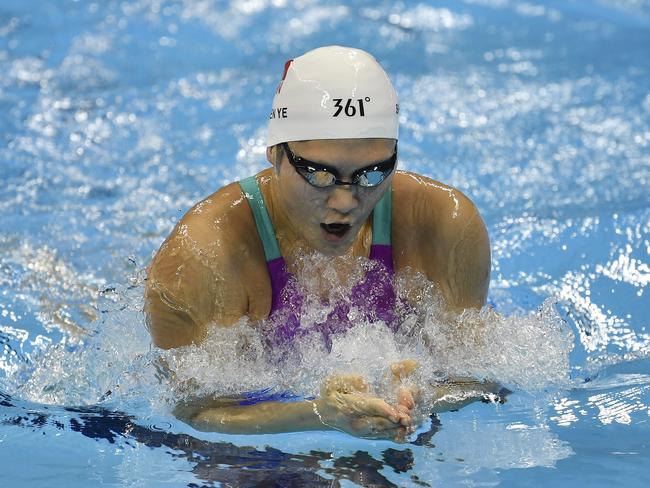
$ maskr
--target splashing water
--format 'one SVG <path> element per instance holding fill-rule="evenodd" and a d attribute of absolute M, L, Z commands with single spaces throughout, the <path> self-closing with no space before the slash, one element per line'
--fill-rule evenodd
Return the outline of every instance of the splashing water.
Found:
<path fill-rule="evenodd" d="M 432 485 L 646 486 L 649 482 L 646 463 L 650 393 L 650 335 L 647 321 L 650 107 L 648 56 L 650 13 L 649 0 L 540 1 L 472 0 L 435 5 L 431 2 L 324 2 L 316 1 L 126 0 L 101 2 L 5 0 L 0 9 L 0 346 L 0 463 L 8 483 L 33 487 L 37 475 L 62 485 L 160 483 L 162 472 L 178 482 L 253 485 L 293 476 L 307 486 L 353 483 L 379 486 Z M 265 120 L 285 59 L 329 42 L 367 48 L 387 68 L 400 96 L 400 166 L 456 186 L 477 203 L 492 238 L 493 264 L 489 307 L 456 320 L 447 315 L 433 286 L 414 277 L 398 277 L 397 292 L 413 307 L 401 311 L 402 326 L 395 336 L 384 325 L 353 318 L 357 326 L 334 338 L 330 351 L 314 336 L 303 336 L 281 364 L 267 349 L 261 329 L 244 321 L 228 329 L 215 329 L 203 345 L 176 352 L 152 349 L 142 314 L 142 270 L 184 210 L 219 187 L 265 168 Z M 367 377 L 377 395 L 392 398 L 388 363 L 408 356 L 421 364 L 409 381 L 422 386 L 450 374 L 495 379 L 515 392 L 504 405 L 473 405 L 425 423 L 417 439 L 405 446 L 374 444 L 334 433 L 237 439 L 184 432 L 169 414 L 172 404 L 194 391 L 217 395 L 264 389 L 314 395 L 327 374 L 354 370 Z M 301 325 L 307 329 L 327 314 L 327 307 L 308 308 Z M 333 282 L 325 297 L 345 300 L 348 283 Z M 306 295 L 321 285 L 311 281 L 309 257 L 301 281 Z M 196 377 L 194 384 L 169 379 L 170 368 L 182 379 Z M 161 430 L 140 425 L 172 425 Z M 555 469 L 510 469 L 547 466 Z"/>
<path fill-rule="evenodd" d="M 573 335 L 548 299 L 537 312 L 522 316 L 504 317 L 488 306 L 480 310 L 467 310 L 458 316 L 448 313 L 436 285 L 408 270 L 395 278 L 397 296 L 410 301 L 400 320 L 400 327 L 396 335 L 381 321 L 369 322 L 351 309 L 353 327 L 333 337 L 331 350 L 327 351 L 316 325 L 331 312 L 332 306 L 319 306 L 312 302 L 301 316 L 301 327 L 309 331 L 287 347 L 285 351 L 269 350 L 263 331 L 272 323 L 253 324 L 245 318 L 230 327 L 213 326 L 202 344 L 166 351 L 150 348 L 142 311 L 142 285 L 108 293 L 103 302 L 112 304 L 84 335 L 65 337 L 60 343 L 46 343 L 32 351 L 29 362 L 16 371 L 12 394 L 34 402 L 69 405 L 106 403 L 116 405 L 143 404 L 142 399 L 149 399 L 149 408 L 161 412 L 191 395 L 228 396 L 257 391 L 281 393 L 288 391 L 300 397 L 317 397 L 324 379 L 333 374 L 352 373 L 362 375 L 377 394 L 394 401 L 389 365 L 404 359 L 415 359 L 420 366 L 408 383 L 426 392 L 435 383 L 452 375 L 499 382 L 513 390 L 535 391 L 546 387 L 568 385 L 569 354 L 573 346 Z M 318 290 L 327 290 L 331 304 L 349 298 L 352 280 L 340 281 L 336 272 L 320 273 L 331 260 L 322 256 L 305 256 L 298 276 L 301 294 L 318 297 Z M 361 275 L 368 262 L 362 258 L 356 258 L 357 275 Z M 421 407 L 422 413 L 432 406 L 425 403 Z"/>

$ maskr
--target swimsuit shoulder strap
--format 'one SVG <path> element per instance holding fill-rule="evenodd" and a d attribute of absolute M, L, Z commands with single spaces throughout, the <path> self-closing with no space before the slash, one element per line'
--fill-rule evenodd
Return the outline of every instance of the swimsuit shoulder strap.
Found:
<path fill-rule="evenodd" d="M 389 188 L 373 210 L 373 222 L 372 245 L 391 245 L 392 193 L 392 187 Z"/>
<path fill-rule="evenodd" d="M 255 176 L 251 176 L 239 182 L 241 188 L 243 193 L 247 199 L 254 218 L 258 234 L 263 246 L 268 271 L 271 282 L 271 308 L 269 316 L 282 307 L 281 298 L 289 280 L 289 275 L 286 269 L 285 262 L 281 255 L 274 229 Z"/>
<path fill-rule="evenodd" d="M 255 176 L 251 176 L 239 182 L 241 188 L 249 203 L 255 222 L 258 233 L 263 245 L 266 261 L 269 262 L 281 257 L 274 229 Z M 378 259 L 382 261 L 388 261 L 388 256 L 383 256 L 387 252 L 391 254 L 392 198 L 392 186 L 384 195 L 373 210 L 373 229 L 371 255 L 371 259 Z M 392 256 L 390 256 L 390 264 L 392 269 Z"/>
<path fill-rule="evenodd" d="M 280 251 L 273 226 L 255 176 L 252 176 L 238 182 L 241 188 L 243 193 L 246 197 L 254 217 L 255 222 L 259 236 L 262 242 L 266 261 L 268 262 L 281 257 Z"/>
<path fill-rule="evenodd" d="M 369 259 L 381 262 L 391 273 L 393 270 L 393 263 L 391 239 L 392 219 L 392 187 L 390 187 L 375 207 L 373 211 L 373 228 L 371 249 Z"/>

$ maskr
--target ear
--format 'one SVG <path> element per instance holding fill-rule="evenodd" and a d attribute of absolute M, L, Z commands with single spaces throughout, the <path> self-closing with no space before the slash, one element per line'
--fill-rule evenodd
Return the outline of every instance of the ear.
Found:
<path fill-rule="evenodd" d="M 276 152 L 275 146 L 271 146 L 273 147 L 267 147 L 266 152 L 267 161 L 272 165 L 275 165 L 275 150 Z"/>
<path fill-rule="evenodd" d="M 267 147 L 266 152 L 267 159 L 269 163 L 273 166 L 276 174 L 278 174 L 280 169 L 281 160 L 280 155 L 281 157 L 280 150 L 281 145 L 276 145 L 269 147 Z"/>

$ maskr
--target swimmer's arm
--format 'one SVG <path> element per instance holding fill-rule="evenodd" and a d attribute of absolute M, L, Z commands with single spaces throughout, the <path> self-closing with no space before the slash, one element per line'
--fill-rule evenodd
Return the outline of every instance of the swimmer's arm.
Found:
<path fill-rule="evenodd" d="M 481 308 L 486 302 L 489 284 L 491 263 L 489 238 L 486 227 L 475 205 L 459 191 L 449 189 L 453 197 L 441 199 L 439 194 L 433 193 L 430 197 L 417 204 L 416 220 L 419 224 L 416 251 L 417 259 L 412 260 L 416 270 L 424 272 L 425 276 L 439 286 L 449 311 L 458 313 L 469 308 Z"/>
<path fill-rule="evenodd" d="M 325 399 L 317 399 L 312 401 L 286 402 L 265 402 L 254 405 L 239 406 L 231 405 L 204 407 L 197 405 L 182 404 L 176 407 L 174 415 L 197 430 L 230 434 L 267 434 L 306 431 L 340 430 L 359 437 L 403 439 L 411 422 L 409 417 L 391 408 L 392 413 L 385 412 L 372 406 L 367 410 L 366 414 L 333 412 Z M 379 399 L 375 399 L 376 403 L 385 403 Z"/>
<path fill-rule="evenodd" d="M 154 345 L 164 349 L 176 348 L 199 343 L 205 338 L 209 327 L 216 326 L 226 327 L 237 322 L 237 320 L 247 314 L 246 301 L 237 297 L 231 300 L 224 299 L 218 303 L 218 299 L 213 299 L 217 303 L 203 305 L 190 300 L 185 300 L 166 297 L 164 292 L 147 287 L 145 294 L 145 312 L 146 322 Z M 213 294 L 215 286 L 206 287 Z M 194 288 L 188 285 L 188 291 Z M 223 306 L 229 304 L 229 308 Z"/>
<path fill-rule="evenodd" d="M 395 243 L 394 258 L 397 269 L 408 268 L 423 274 L 431 281 L 437 284 L 450 311 L 459 312 L 467 308 L 481 308 L 486 302 L 491 264 L 489 238 L 486 227 L 476 207 L 470 199 L 458 190 L 414 173 L 398 172 L 394 180 L 393 239 Z"/>
<path fill-rule="evenodd" d="M 179 404 L 173 412 L 176 416 L 198 430 L 237 434 L 253 434 L 321 430 L 339 430 L 359 437 L 403 439 L 412 425 L 411 410 L 390 405 L 384 400 L 368 393 L 366 383 L 359 375 L 333 375 L 325 381 L 319 398 L 311 401 L 285 402 L 265 402 L 252 405 L 237 405 L 236 400 L 231 399 L 198 399 Z"/>
<path fill-rule="evenodd" d="M 479 382 L 473 379 L 458 378 L 451 379 L 444 383 L 434 385 L 432 393 L 433 404 L 432 413 L 439 413 L 457 410 L 477 401 L 497 403 L 505 403 L 506 397 L 510 391 L 493 382 Z"/>
<path fill-rule="evenodd" d="M 147 288 L 145 296 L 145 313 L 146 323 L 152 338 L 153 345 L 166 349 L 184 346 L 200 342 L 205 333 L 205 328 L 197 325 L 187 312 L 183 311 L 184 306 L 180 304 L 174 304 L 170 300 L 166 300 L 161 292 Z"/>
<path fill-rule="evenodd" d="M 447 235 L 446 278 L 442 280 L 441 287 L 449 308 L 456 311 L 461 311 L 467 308 L 481 308 L 486 302 L 489 284 L 491 264 L 489 236 L 485 225 L 474 205 L 468 200 L 463 218 L 451 226 Z"/>
<path fill-rule="evenodd" d="M 209 259 L 204 256 L 208 254 L 209 247 L 216 244 L 200 241 L 200 231 L 193 230 L 193 245 L 189 246 L 187 237 L 176 229 L 155 256 L 148 270 L 145 292 L 145 310 L 146 320 L 154 345 L 166 349 L 180 347 L 201 342 L 212 325 L 229 326 L 248 313 L 248 299 L 242 280 L 238 278 L 239 263 L 237 254 L 232 255 L 227 252 L 232 246 L 220 241 L 220 253 L 212 252 Z"/>
<path fill-rule="evenodd" d="M 197 430 L 230 434 L 263 434 L 289 432 L 321 430 L 330 430 L 331 428 L 323 423 L 318 414 L 319 400 L 314 401 L 282 402 L 265 402 L 247 406 L 231 405 L 204 407 L 186 404 L 177 406 L 174 412 L 175 416 Z"/>
<path fill-rule="evenodd" d="M 426 403 L 432 405 L 431 413 L 439 413 L 457 410 L 476 401 L 505 403 L 509 390 L 494 382 L 488 381 L 480 382 L 473 378 L 452 376 L 442 383 L 438 381 L 431 384 L 427 395 L 429 399 Z M 391 364 L 390 368 L 393 376 L 393 384 L 397 389 L 398 402 L 412 408 L 421 401 L 423 390 L 409 382 L 409 378 L 419 366 L 418 362 L 412 359 L 407 359 Z"/>

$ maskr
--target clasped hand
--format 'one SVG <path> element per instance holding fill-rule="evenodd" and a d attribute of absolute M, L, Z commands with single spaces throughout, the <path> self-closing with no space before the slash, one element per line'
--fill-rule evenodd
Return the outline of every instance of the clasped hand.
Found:
<path fill-rule="evenodd" d="M 413 431 L 413 410 L 415 406 L 415 398 L 414 391 L 406 387 L 397 385 L 397 402 L 394 406 L 382 399 L 371 394 L 368 385 L 360 375 L 331 375 L 322 385 L 320 398 L 314 402 L 314 411 L 325 425 L 359 437 L 372 438 L 392 439 L 398 441 L 403 441 L 409 433 Z M 394 383 L 398 383 L 412 371 L 417 365 L 416 361 L 407 360 L 391 365 Z"/>

